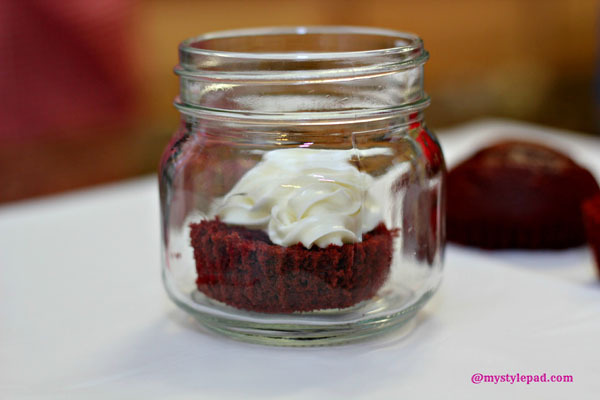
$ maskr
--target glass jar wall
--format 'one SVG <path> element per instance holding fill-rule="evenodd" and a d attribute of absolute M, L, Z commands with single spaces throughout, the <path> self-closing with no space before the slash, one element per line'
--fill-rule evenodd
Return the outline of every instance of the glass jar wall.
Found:
<path fill-rule="evenodd" d="M 237 338 L 271 344 L 300 345 L 336 343 L 361 338 L 408 322 L 436 290 L 441 278 L 444 242 L 444 161 L 438 142 L 426 127 L 422 112 L 430 102 L 423 90 L 423 65 L 428 57 L 420 39 L 412 34 L 367 28 L 338 27 L 256 29 L 213 33 L 184 41 L 180 47 L 180 64 L 175 68 L 182 86 L 175 104 L 182 115 L 182 123 L 162 157 L 159 174 L 164 248 L 163 279 L 170 298 L 208 327 Z"/>

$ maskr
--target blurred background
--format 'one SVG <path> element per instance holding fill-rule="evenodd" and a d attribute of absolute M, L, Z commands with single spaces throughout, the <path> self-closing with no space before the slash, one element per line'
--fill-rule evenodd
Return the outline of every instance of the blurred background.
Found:
<path fill-rule="evenodd" d="M 178 82 L 172 70 L 177 63 L 177 45 L 183 39 L 210 31 L 245 27 L 295 25 L 356 25 L 381 27 L 415 32 L 423 38 L 432 58 L 426 66 L 426 88 L 434 101 L 427 112 L 427 122 L 435 130 L 483 117 L 505 117 L 593 134 L 600 135 L 600 83 L 598 59 L 598 0 L 299 0 L 1 0 L 0 9 L 0 203 L 18 200 L 155 172 L 163 148 L 178 125 L 178 114 L 171 104 L 178 91 Z"/>

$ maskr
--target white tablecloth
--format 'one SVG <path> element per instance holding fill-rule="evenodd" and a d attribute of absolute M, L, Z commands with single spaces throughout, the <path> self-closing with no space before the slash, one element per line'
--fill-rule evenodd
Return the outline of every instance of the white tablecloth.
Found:
<path fill-rule="evenodd" d="M 304 348 L 280 348 L 240 343 L 208 332 L 168 301 L 160 282 L 158 195 L 155 178 L 149 178 L 0 207 L 0 398 L 112 398 L 134 399 L 169 398 L 261 398 L 391 399 L 414 398 L 596 398 L 600 390 L 600 288 L 588 248 L 554 252 L 503 251 L 489 252 L 448 245 L 444 281 L 438 294 L 418 316 L 416 327 L 408 333 L 404 329 L 372 340 L 336 347 Z M 499 137 L 535 137 L 564 149 L 600 177 L 600 140 L 506 121 L 486 121 L 450 130 L 439 135 L 450 165 L 483 143 Z M 572 375 L 573 383 L 471 383 L 473 373 L 488 375 Z"/>

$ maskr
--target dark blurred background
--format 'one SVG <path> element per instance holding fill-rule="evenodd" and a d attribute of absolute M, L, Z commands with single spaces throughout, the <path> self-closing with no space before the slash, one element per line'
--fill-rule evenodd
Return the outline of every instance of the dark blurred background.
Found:
<path fill-rule="evenodd" d="M 599 106 L 597 0 L 299 0 L 136 0 L 2 0 L 0 4 L 0 203 L 155 172 L 161 151 L 178 125 L 178 115 L 171 103 L 178 91 L 178 82 L 171 69 L 177 64 L 177 45 L 182 39 L 210 31 L 244 27 L 284 25 L 364 25 L 418 32 L 432 56 L 426 67 L 426 88 L 433 100 L 426 117 L 433 130 L 482 117 L 505 117 L 599 135 Z"/>

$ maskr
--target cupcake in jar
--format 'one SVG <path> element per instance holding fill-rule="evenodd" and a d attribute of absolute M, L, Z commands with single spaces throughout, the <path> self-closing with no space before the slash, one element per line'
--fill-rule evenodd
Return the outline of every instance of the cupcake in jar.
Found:
<path fill-rule="evenodd" d="M 217 199 L 208 218 L 198 223 L 191 224 L 190 237 L 196 266 L 198 290 L 208 297 L 239 309 L 268 313 L 286 313 L 348 308 L 373 297 L 385 282 L 391 265 L 394 233 L 384 225 L 375 195 L 370 190 L 374 179 L 368 174 L 359 170 L 352 161 L 353 152 L 349 150 L 320 150 L 292 148 L 266 152 L 261 161 L 246 173 L 223 198 Z"/>

